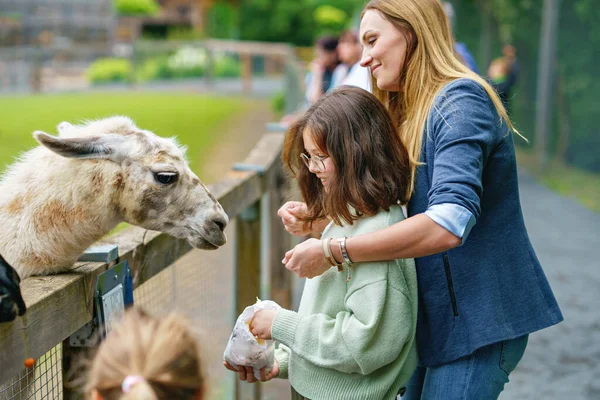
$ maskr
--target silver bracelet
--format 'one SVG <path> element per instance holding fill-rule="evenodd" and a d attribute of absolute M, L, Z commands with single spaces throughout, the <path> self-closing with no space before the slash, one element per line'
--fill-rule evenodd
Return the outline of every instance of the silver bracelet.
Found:
<path fill-rule="evenodd" d="M 343 261 L 342 266 L 343 264 L 345 267 L 349 267 L 353 264 L 349 257 L 346 247 L 346 241 L 347 237 L 342 237 L 344 238 L 337 238 L 338 242 Z"/>

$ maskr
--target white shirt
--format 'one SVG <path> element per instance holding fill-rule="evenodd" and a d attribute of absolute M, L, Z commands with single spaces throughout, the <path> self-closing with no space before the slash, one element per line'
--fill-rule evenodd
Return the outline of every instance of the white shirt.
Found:
<path fill-rule="evenodd" d="M 371 75 L 369 69 L 366 67 L 362 67 L 358 61 L 357 63 L 352 66 L 349 73 L 345 77 L 340 84 L 343 85 L 354 86 L 359 87 L 367 91 L 371 92 Z"/>

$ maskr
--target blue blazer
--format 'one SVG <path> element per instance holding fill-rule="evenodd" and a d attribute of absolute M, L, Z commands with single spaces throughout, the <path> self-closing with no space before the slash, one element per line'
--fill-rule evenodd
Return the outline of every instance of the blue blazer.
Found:
<path fill-rule="evenodd" d="M 447 363 L 469 354 L 483 346 L 500 341 L 518 337 L 558 323 L 563 317 L 528 237 L 520 205 L 513 135 L 501 121 L 489 96 L 479 84 L 469 79 L 459 79 L 445 86 L 435 99 L 423 140 L 421 159 L 423 163 L 417 170 L 415 191 L 408 205 L 409 216 L 424 212 L 429 206 L 446 203 L 457 204 L 470 210 L 476 221 L 463 245 L 446 252 L 416 259 L 418 281 L 419 309 L 417 327 L 417 340 L 421 364 L 428 367 Z"/>

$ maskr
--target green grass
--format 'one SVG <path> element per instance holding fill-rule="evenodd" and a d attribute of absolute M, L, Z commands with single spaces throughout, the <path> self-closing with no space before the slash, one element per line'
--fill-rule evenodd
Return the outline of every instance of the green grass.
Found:
<path fill-rule="evenodd" d="M 550 161 L 547 166 L 541 174 L 537 174 L 536 179 L 550 189 L 564 196 L 569 197 L 574 199 L 595 212 L 600 213 L 600 174 L 596 174 L 582 170 L 569 166 L 557 161 Z M 517 159 L 520 166 L 535 174 L 536 168 L 536 161 L 534 155 L 528 151 L 519 150 L 517 153 Z"/>
<path fill-rule="evenodd" d="M 188 156 L 192 169 L 200 175 L 202 157 L 210 152 L 212 146 L 218 139 L 215 133 L 223 122 L 229 119 L 231 115 L 249 110 L 252 106 L 251 101 L 240 98 L 213 97 L 182 93 L 96 93 L 0 97 L 0 172 L 13 162 L 15 157 L 37 144 L 31 134 L 37 129 L 56 135 L 56 125 L 63 121 L 75 123 L 88 119 L 97 119 L 115 115 L 125 115 L 131 117 L 139 128 L 150 130 L 161 136 L 177 136 L 180 143 L 188 145 Z"/>

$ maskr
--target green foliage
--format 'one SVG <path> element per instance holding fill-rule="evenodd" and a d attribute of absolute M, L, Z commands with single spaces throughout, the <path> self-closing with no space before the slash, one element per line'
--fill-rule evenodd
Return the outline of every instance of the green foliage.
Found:
<path fill-rule="evenodd" d="M 137 66 L 135 73 L 137 82 L 145 82 L 154 80 L 175 79 L 201 77 L 206 74 L 209 60 L 208 55 L 205 49 L 191 46 L 183 46 L 174 53 L 170 55 L 165 54 L 161 55 L 157 55 L 147 54 L 145 60 Z M 239 59 L 235 56 L 223 53 L 216 53 L 213 59 L 212 76 L 217 77 L 237 77 L 241 75 L 241 65 Z"/>
<path fill-rule="evenodd" d="M 154 15 L 161 9 L 155 0 L 114 0 L 115 8 L 118 14 L 123 15 Z"/>
<path fill-rule="evenodd" d="M 283 91 L 279 91 L 272 97 L 271 102 L 271 107 L 274 113 L 280 116 L 284 115 L 285 107 L 285 92 Z"/>
<path fill-rule="evenodd" d="M 239 14 L 237 8 L 228 2 L 218 1 L 209 9 L 207 23 L 207 36 L 212 38 L 235 39 L 239 36 L 239 31 L 238 27 L 239 23 Z"/>
<path fill-rule="evenodd" d="M 136 67 L 135 74 L 135 80 L 138 82 L 145 82 L 155 80 L 165 76 L 168 69 L 167 66 L 167 57 L 161 58 L 149 58 L 145 60 L 139 65 Z"/>
<path fill-rule="evenodd" d="M 319 24 L 315 19 L 315 10 L 320 7 L 328 6 L 344 13 L 346 17 L 345 27 L 349 17 L 359 12 L 364 4 L 364 0 L 296 0 L 292 1 L 270 0 L 241 1 L 239 15 L 240 38 L 246 40 L 253 40 L 277 42 L 289 42 L 298 46 L 312 46 L 315 40 L 322 30 Z"/>
<path fill-rule="evenodd" d="M 206 51 L 202 48 L 198 48 L 187 46 L 183 46 L 167 59 L 164 69 L 160 70 L 164 78 L 177 78 L 196 77 L 203 76 L 205 71 L 207 60 L 207 56 Z"/>
<path fill-rule="evenodd" d="M 174 26 L 176 27 L 169 27 L 166 38 L 168 40 L 178 41 L 185 40 L 196 40 L 202 38 L 202 34 L 192 28 L 188 27 Z"/>
<path fill-rule="evenodd" d="M 128 59 L 112 58 L 101 58 L 93 62 L 86 71 L 86 77 L 91 83 L 96 84 L 115 82 L 125 82 L 130 80 L 131 73 L 132 69 L 131 64 Z"/>
<path fill-rule="evenodd" d="M 215 77 L 239 77 L 241 74 L 241 64 L 239 60 L 235 57 L 230 55 L 224 54 L 216 54 L 214 60 L 214 68 L 213 72 Z"/>
<path fill-rule="evenodd" d="M 563 1 L 561 5 L 560 24 L 558 44 L 558 77 L 564 85 L 564 91 L 570 128 L 569 144 L 566 155 L 566 161 L 573 165 L 593 171 L 600 171 L 600 158 L 597 153 L 600 146 L 600 131 L 596 116 L 600 107 L 600 73 L 599 75 L 600 55 L 597 49 L 600 48 L 600 12 L 596 1 L 586 0 L 578 0 L 570 4 Z M 554 137 L 558 134 L 556 129 Z"/>
<path fill-rule="evenodd" d="M 553 119 L 548 135 L 549 155 L 554 155 L 562 135 L 568 130 L 568 141 L 564 160 L 572 165 L 592 171 L 600 171 L 600 158 L 595 150 L 600 148 L 600 131 L 595 115 L 600 108 L 600 76 L 598 69 L 600 54 L 596 49 L 600 48 L 600 10 L 597 0 L 560 0 L 558 35 L 557 41 L 554 90 Z M 542 0 L 491 0 L 484 2 L 477 0 L 452 0 L 456 13 L 455 34 L 458 40 L 464 41 L 476 56 L 481 73 L 486 75 L 488 66 L 481 57 L 485 49 L 490 51 L 492 58 L 500 55 L 502 42 L 509 42 L 516 46 L 520 69 L 519 80 L 513 91 L 512 108 L 512 118 L 521 132 L 535 145 L 535 124 L 540 45 L 540 37 L 543 6 Z M 482 25 L 484 5 L 490 5 L 491 23 L 487 26 Z M 486 49 L 483 32 L 487 29 L 492 30 L 492 37 Z M 559 95 L 564 106 L 559 108 Z"/>
<path fill-rule="evenodd" d="M 0 172 L 19 154 L 37 144 L 31 134 L 36 130 L 42 130 L 52 134 L 56 133 L 56 125 L 63 121 L 75 123 L 88 119 L 97 119 L 114 115 L 128 115 L 141 127 L 150 130 L 161 136 L 177 136 L 179 142 L 188 147 L 188 156 L 193 170 L 202 178 L 202 160 L 206 159 L 218 138 L 214 133 L 224 122 L 231 119 L 232 115 L 250 110 L 256 102 L 239 98 L 213 97 L 182 93 L 136 93 L 121 92 L 117 93 L 86 93 L 51 95 L 21 96 L 8 96 L 0 97 L 0 108 L 3 112 L 3 121 L 0 130 L 0 140 L 4 143 L 0 147 Z M 31 118 L 31 110 L 36 110 L 35 118 Z"/>
<path fill-rule="evenodd" d="M 316 8 L 314 12 L 314 19 L 319 29 L 319 35 L 326 34 L 330 34 L 339 35 L 344 29 L 348 22 L 346 13 L 343 11 L 329 5 L 323 5 Z"/>

